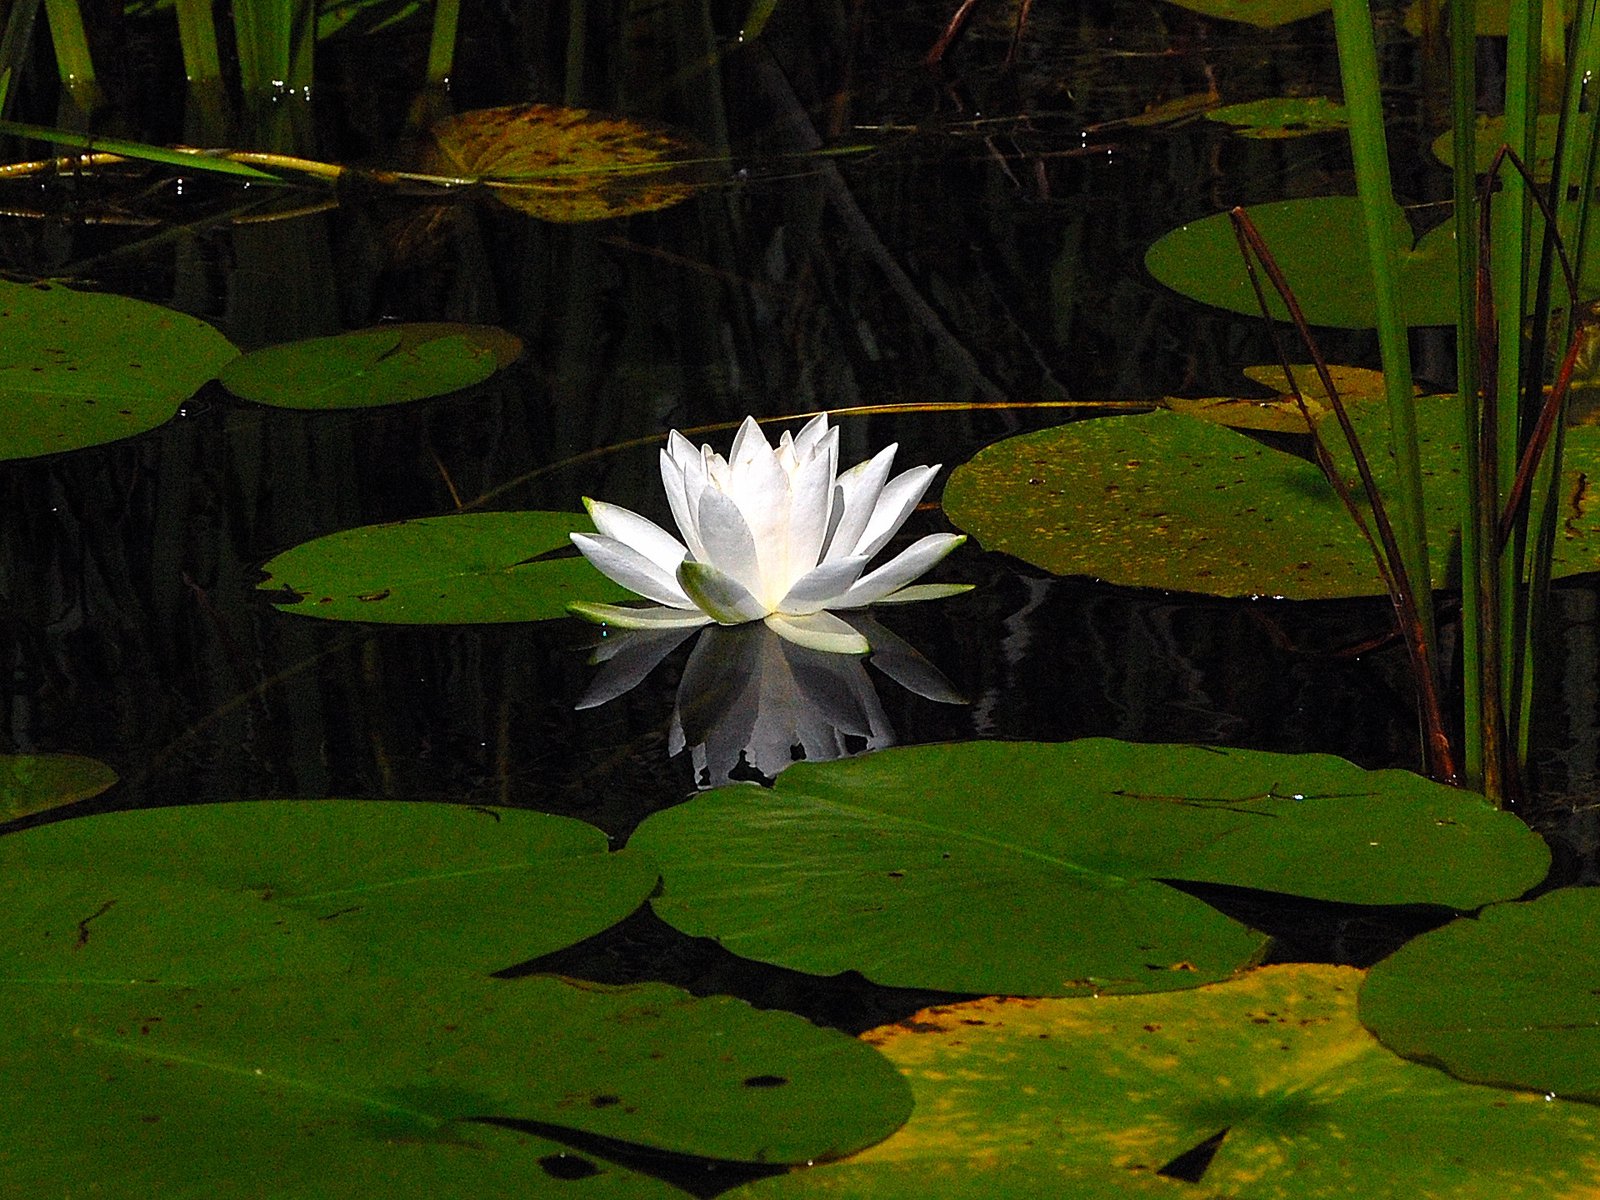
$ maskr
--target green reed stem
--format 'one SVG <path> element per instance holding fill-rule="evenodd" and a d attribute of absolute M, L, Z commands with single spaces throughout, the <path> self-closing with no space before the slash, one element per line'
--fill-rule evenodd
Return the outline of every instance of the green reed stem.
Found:
<path fill-rule="evenodd" d="M 81 13 L 76 0 L 45 0 L 45 8 L 61 81 L 79 108 L 87 114 L 100 104 L 101 97 Z"/>
<path fill-rule="evenodd" d="M 1431 660 L 1437 646 L 1430 595 L 1431 582 L 1409 351 L 1409 333 L 1399 302 L 1398 279 L 1399 250 L 1394 237 L 1394 200 L 1387 149 L 1373 27 L 1366 0 L 1333 0 L 1333 14 L 1353 157 L 1373 279 L 1377 327 L 1388 401 L 1398 502 L 1392 512 L 1402 564 L 1418 592 L 1418 616 Z"/>
<path fill-rule="evenodd" d="M 436 0 L 427 67 L 426 84 L 437 87 L 447 84 L 452 72 L 459 24 L 460 0 Z"/>
<path fill-rule="evenodd" d="M 191 85 L 209 86 L 217 84 L 221 78 L 220 56 L 211 0 L 174 0 L 186 77 Z"/>

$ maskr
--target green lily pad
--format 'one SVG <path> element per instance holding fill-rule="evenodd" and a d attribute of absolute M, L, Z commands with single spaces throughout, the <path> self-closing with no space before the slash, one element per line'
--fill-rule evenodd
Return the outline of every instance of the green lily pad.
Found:
<path fill-rule="evenodd" d="M 1204 15 L 1251 24 L 1263 28 L 1273 28 L 1329 10 L 1332 0 L 1171 0 L 1174 4 Z"/>
<path fill-rule="evenodd" d="M 1281 366 L 1244 367 L 1245 376 L 1276 391 L 1277 395 L 1266 398 L 1228 396 L 1197 398 L 1167 397 L 1164 402 L 1170 410 L 1233 428 L 1257 431 L 1306 434 L 1307 426 L 1301 407 L 1290 392 Z M 1362 405 L 1387 401 L 1383 373 L 1365 368 L 1332 365 L 1328 368 L 1341 401 L 1349 411 Z M 1294 379 L 1314 423 L 1333 412 L 1315 369 L 1309 365 L 1291 365 Z"/>
<path fill-rule="evenodd" d="M 1360 1018 L 1391 1049 L 1407 1057 L 1424 1059 L 1472 1082 L 1527 1089 L 1593 1102 L 1600 1101 L 1600 956 L 1593 934 L 1600 925 L 1600 889 L 1572 888 L 1551 892 L 1529 903 L 1490 906 L 1475 919 L 1461 919 L 1411 941 L 1375 968 L 1361 992 Z"/>
<path fill-rule="evenodd" d="M 272 346 L 242 355 L 224 368 L 219 381 L 240 398 L 277 407 L 308 410 L 343 409 L 397 404 L 443 395 L 479 383 L 520 355 L 521 342 L 512 335 L 491 327 L 443 323 L 390 324 L 360 331 Z"/>
<path fill-rule="evenodd" d="M 1366 236 L 1359 203 L 1354 197 L 1331 196 L 1250 206 L 1248 213 L 1286 277 L 1309 324 L 1349 328 L 1373 328 L 1375 321 Z M 1260 312 L 1229 215 L 1224 212 L 1177 228 L 1154 243 L 1146 254 L 1146 266 L 1155 278 L 1187 297 L 1230 311 L 1255 316 Z M 1396 206 L 1390 215 L 1396 245 L 1401 248 L 1400 293 L 1404 315 L 1411 325 L 1447 325 L 1456 321 L 1456 262 L 1452 226 L 1439 226 L 1416 240 L 1402 211 Z M 1287 310 L 1263 277 L 1270 313 L 1286 321 Z"/>
<path fill-rule="evenodd" d="M 1208 119 L 1235 127 L 1242 136 L 1260 139 L 1284 139 L 1346 129 L 1348 122 L 1344 106 L 1326 96 L 1277 97 L 1214 108 L 1206 114 Z"/>
<path fill-rule="evenodd" d="M 890 1139 L 848 1160 L 761 1180 L 731 1194 L 739 1200 L 832 1196 L 879 1200 L 934 1196 L 959 1200 L 1067 1195 L 1077 1200 L 1118 1200 L 1123 1197 L 1393 1200 L 1420 1196 L 1491 1200 L 1592 1196 L 1600 1162 L 1600 1121 L 1584 1106 L 1468 1085 L 1387 1052 L 1355 1020 L 1355 994 L 1361 973 L 1349 968 L 1296 964 L 1259 970 L 1237 981 L 1174 995 L 1027 1001 L 989 999 L 929 1009 L 864 1035 L 898 1065 L 910 1082 L 917 1103 L 911 1120 Z M 1158 1173 L 1165 1167 L 1191 1172 L 1183 1180 Z"/>
<path fill-rule="evenodd" d="M 1486 116 L 1480 114 L 1476 123 L 1474 139 L 1474 171 L 1481 175 L 1488 170 L 1505 139 L 1504 116 Z M 1547 183 L 1551 176 L 1559 119 L 1558 114 L 1544 114 L 1537 118 L 1537 146 L 1535 162 L 1528 164 L 1536 180 Z M 1454 166 L 1454 130 L 1447 130 L 1432 141 L 1431 150 L 1445 166 Z M 1508 175 L 1516 169 L 1508 163 L 1504 169 Z"/>
<path fill-rule="evenodd" d="M 0 823 L 81 801 L 104 792 L 117 782 L 118 776 L 109 766 L 92 758 L 67 754 L 28 754 L 24 755 L 0 755 Z"/>
<path fill-rule="evenodd" d="M 266 1174 L 272 1197 L 328 1197 L 588 1194 L 650 1197 L 673 1194 L 583 1153 L 555 1162 L 562 1129 L 662 1151 L 780 1164 L 835 1157 L 878 1141 L 901 1124 L 911 1109 L 908 1089 L 892 1066 L 868 1046 L 784 1012 L 764 1012 L 725 997 L 700 999 L 661 984 L 613 988 L 543 977 L 512 981 L 423 973 L 394 978 L 357 973 L 329 978 L 272 980 L 246 988 L 218 986 L 129 990 L 0 986 L 0 997 L 15 1016 L 0 1034 L 0 1091 L 8 1116 L 8 1135 L 0 1152 L 0 1192 L 18 1196 L 94 1190 L 107 1195 L 259 1197 Z M 538 1138 L 514 1138 L 475 1123 L 480 1119 L 536 1123 Z M 518 1166 L 525 1177 L 514 1188 L 478 1193 L 473 1184 L 513 1178 Z"/>
<path fill-rule="evenodd" d="M 1230 596 L 1274 596 L 1313 599 L 1385 594 L 1370 549 L 1320 471 L 1303 460 L 1217 426 L 1169 411 L 1080 422 L 995 443 L 954 471 L 942 499 L 951 520 L 991 550 L 1000 550 L 1057 574 L 1094 576 L 1118 584 Z M 1451 397 L 1422 397 L 1416 409 L 1434 587 L 1451 585 L 1460 513 L 1459 402 Z M 1588 481 L 1600 477 L 1600 430 L 1573 428 L 1566 437 L 1565 496 L 1555 550 L 1555 573 L 1560 578 L 1600 568 L 1600 499 Z M 1385 496 L 1390 496 L 1386 407 L 1366 404 L 1351 413 Z M 1329 446 L 1354 477 L 1341 439 Z"/>
<path fill-rule="evenodd" d="M 609 852 L 607 835 L 584 822 L 532 811 L 407 802 L 332 800 L 297 800 L 230 803 L 122 811 L 33 828 L 0 840 L 0 879 L 17 870 L 62 869 L 93 862 L 98 869 L 199 884 L 308 914 L 356 943 L 370 960 L 384 964 L 456 965 L 486 973 L 549 953 L 603 930 L 634 911 L 655 886 L 658 870 L 635 851 Z"/>
<path fill-rule="evenodd" d="M 119 871 L 91 856 L 73 867 L 39 867 L 7 860 L 0 877 L 0 983 L 47 990 L 66 980 L 102 987 L 138 989 L 149 984 L 256 979 L 280 975 L 328 975 L 347 971 L 353 958 L 350 940 L 312 914 L 262 905 L 259 898 L 194 882 Z"/>
<path fill-rule="evenodd" d="M 165 423 L 190 396 L 238 352 L 221 334 L 204 322 L 158 306 L 113 295 L 82 292 L 55 285 L 27 285 L 0 280 L 0 459 L 19 459 L 99 445 L 142 433 Z"/>
<path fill-rule="evenodd" d="M 683 201 L 704 185 L 695 164 L 704 162 L 708 153 L 684 136 L 659 126 L 587 110 L 546 105 L 518 105 L 463 112 L 435 124 L 432 131 L 439 148 L 461 173 L 484 181 L 498 201 L 546 221 L 579 223 L 662 209 Z"/>
<path fill-rule="evenodd" d="M 567 535 L 573 531 L 593 532 L 593 525 L 585 514 L 529 511 L 465 513 L 355 528 L 324 536 L 280 554 L 265 564 L 263 588 L 278 593 L 272 597 L 283 611 L 326 619 L 405 624 L 493 623 L 542 620 L 565 616 L 570 601 L 616 602 L 637 597 L 604 577 L 572 549 Z"/>
<path fill-rule="evenodd" d="M 768 790 L 743 785 L 717 789 L 647 818 L 629 841 L 661 864 L 662 890 L 651 902 L 659 915 L 688 934 L 713 937 L 736 954 L 822 975 L 852 968 L 879 983 L 972 992 L 1050 995 L 1162 990 L 1196 985 L 1228 975 L 1259 950 L 1259 939 L 1159 879 L 1216 882 L 1356 903 L 1433 903 L 1464 907 L 1519 894 L 1544 876 L 1549 860 L 1543 841 L 1480 798 L 1397 771 L 1365 772 L 1340 759 L 1087 739 L 1063 744 L 981 742 L 889 750 L 841 762 L 794 765 Z"/>

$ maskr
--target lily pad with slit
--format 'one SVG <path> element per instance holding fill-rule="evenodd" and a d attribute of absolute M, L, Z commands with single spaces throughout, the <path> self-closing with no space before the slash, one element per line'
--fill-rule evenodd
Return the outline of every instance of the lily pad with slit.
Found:
<path fill-rule="evenodd" d="M 1406 1200 L 1422 1196 L 1469 1200 L 1529 1200 L 1593 1196 L 1600 1171 L 1600 1123 L 1589 1106 L 1470 1085 L 1390 1053 L 1359 1025 L 1354 1009 L 1361 973 L 1346 967 L 1302 964 L 1264 968 L 1236 981 L 1170 995 L 1059 1000 L 986 999 L 931 1008 L 863 1035 L 897 1064 L 912 1085 L 916 1106 L 912 1119 L 890 1139 L 850 1159 L 757 1181 L 732 1194 L 739 1200 L 847 1196 L 855 1200 L 1008 1200 L 1042 1196 L 1111 1200 L 1127 1197 L 1228 1197 L 1234 1200 Z"/>
<path fill-rule="evenodd" d="M 662 918 L 688 934 L 713 938 L 735 954 L 817 974 L 854 970 L 881 984 L 977 993 L 1057 995 L 1171 990 L 1222 979 L 1252 961 L 1262 938 L 1162 880 L 1228 884 L 1351 903 L 1468 906 L 1519 894 L 1542 878 L 1550 861 L 1543 841 L 1481 798 L 1400 771 L 1366 772 L 1341 759 L 1086 739 L 1062 744 L 980 742 L 888 750 L 841 762 L 794 764 L 768 789 L 743 784 L 720 788 L 648 817 L 629 842 L 659 863 L 663 886 L 651 904 Z"/>
<path fill-rule="evenodd" d="M 263 587 L 284 612 L 327 619 L 402 624 L 468 624 L 543 620 L 566 616 L 572 601 L 615 602 L 636 597 L 602 575 L 571 548 L 569 532 L 594 530 L 585 514 L 527 511 L 464 513 L 355 528 L 326 535 L 278 555 L 264 565 Z"/>

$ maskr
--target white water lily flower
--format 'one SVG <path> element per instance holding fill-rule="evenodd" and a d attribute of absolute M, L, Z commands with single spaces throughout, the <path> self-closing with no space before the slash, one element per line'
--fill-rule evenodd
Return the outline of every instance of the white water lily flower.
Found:
<path fill-rule="evenodd" d="M 774 450 L 752 417 L 742 423 L 727 460 L 706 445 L 698 449 L 674 430 L 661 454 L 661 470 L 669 505 L 683 541 L 631 510 L 584 498 L 598 534 L 572 533 L 571 541 L 603 574 L 656 604 L 645 608 L 575 602 L 570 611 L 591 620 L 627 628 L 666 629 L 762 620 L 782 637 L 815 649 L 862 654 L 871 649 L 865 637 L 828 611 L 947 596 L 970 589 L 966 584 L 907 585 L 966 540 L 958 534 L 924 536 L 890 561 L 864 574 L 867 563 L 887 544 L 922 498 L 938 467 L 916 467 L 889 479 L 896 445 L 837 475 L 838 433 L 822 414 L 795 435 L 785 432 Z"/>

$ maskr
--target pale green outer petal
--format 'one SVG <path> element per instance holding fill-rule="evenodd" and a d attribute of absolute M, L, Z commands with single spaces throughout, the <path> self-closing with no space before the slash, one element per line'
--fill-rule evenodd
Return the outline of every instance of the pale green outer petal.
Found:
<path fill-rule="evenodd" d="M 669 573 L 635 549 L 611 538 L 575 532 L 568 536 L 575 547 L 603 574 L 622 586 L 644 597 L 675 608 L 692 608 L 692 603 L 679 585 L 674 573 Z"/>
<path fill-rule="evenodd" d="M 830 607 L 835 608 L 856 608 L 872 604 L 899 590 L 925 572 L 941 559 L 965 542 L 965 535 L 933 534 L 920 539 L 887 563 L 863 577 Z"/>
<path fill-rule="evenodd" d="M 788 583 L 792 586 L 819 564 L 827 531 L 837 457 L 837 430 L 832 430 L 817 450 L 800 461 L 789 478 L 792 498 L 789 524 L 786 533 L 786 567 Z"/>
<path fill-rule="evenodd" d="M 890 540 L 914 509 L 931 483 L 938 469 L 937 465 L 910 468 L 885 485 L 855 552 L 871 556 L 875 554 Z"/>
<path fill-rule="evenodd" d="M 686 560 L 679 567 L 678 580 L 687 594 L 702 611 L 720 624 L 734 625 L 761 618 L 771 611 L 739 582 L 713 565 Z"/>
<path fill-rule="evenodd" d="M 734 500 L 715 488 L 709 486 L 700 494 L 698 509 L 698 529 L 706 551 L 705 557 L 686 560 L 714 566 L 722 574 L 735 580 L 752 596 L 765 601 L 755 540 L 742 512 Z"/>
<path fill-rule="evenodd" d="M 842 620 L 826 612 L 817 612 L 802 616 L 790 616 L 775 613 L 765 617 L 765 624 L 781 637 L 798 645 L 823 652 L 849 654 L 865 654 L 871 650 L 867 639 Z"/>
<path fill-rule="evenodd" d="M 825 559 L 834 559 L 853 555 L 871 518 L 892 466 L 898 444 L 891 444 L 870 459 L 851 468 L 840 475 L 836 482 L 833 512 L 837 519 L 837 525 L 825 548 Z"/>
<path fill-rule="evenodd" d="M 592 622 L 630 629 L 686 629 L 711 624 L 712 618 L 697 609 L 688 610 L 658 606 L 627 607 L 607 604 L 586 602 L 573 602 L 568 605 L 568 612 Z"/>
<path fill-rule="evenodd" d="M 864 555 L 822 564 L 798 580 L 777 606 L 777 611 L 788 616 L 799 616 L 834 606 L 858 580 L 868 561 Z"/>
<path fill-rule="evenodd" d="M 669 575 L 675 575 L 677 567 L 687 553 L 684 545 L 655 523 L 623 507 L 584 497 L 584 504 L 599 533 L 624 544 L 644 555 Z"/>
<path fill-rule="evenodd" d="M 876 606 L 890 604 L 916 602 L 926 600 L 943 598 L 968 592 L 974 589 L 975 585 L 962 583 L 929 583 L 905 587 L 881 597 L 872 603 Z"/>

